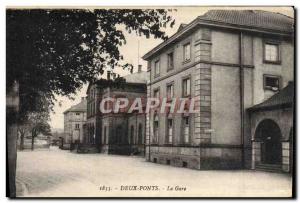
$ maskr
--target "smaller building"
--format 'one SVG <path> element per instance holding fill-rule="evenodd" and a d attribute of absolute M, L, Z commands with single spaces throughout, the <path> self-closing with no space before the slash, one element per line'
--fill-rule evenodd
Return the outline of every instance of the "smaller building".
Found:
<path fill-rule="evenodd" d="M 103 79 L 90 83 L 87 92 L 87 114 L 86 131 L 84 141 L 84 143 L 97 148 L 100 153 L 128 155 L 144 155 L 145 152 L 144 147 L 145 139 L 146 119 L 145 114 L 140 114 L 134 111 L 130 113 L 123 111 L 107 113 L 102 113 L 100 110 L 100 104 L 103 99 L 109 98 L 116 99 L 121 98 L 126 99 L 130 102 L 137 98 L 146 99 L 146 85 L 148 73 L 141 70 L 141 66 L 139 66 L 138 71 L 123 77 L 111 78 L 112 74 L 108 72 L 107 79 Z"/>
<path fill-rule="evenodd" d="M 63 142 L 63 148 L 69 148 L 72 143 L 83 143 L 84 125 L 86 121 L 86 108 L 87 104 L 86 99 L 82 96 L 81 102 L 76 105 L 75 105 L 68 109 L 64 112 L 64 134 L 62 144 Z"/>
<path fill-rule="evenodd" d="M 293 126 L 294 92 L 294 83 L 290 81 L 287 86 L 277 93 L 265 101 L 248 109 L 251 124 L 252 146 L 252 169 L 259 169 L 277 171 L 292 172 L 293 164 Z"/>

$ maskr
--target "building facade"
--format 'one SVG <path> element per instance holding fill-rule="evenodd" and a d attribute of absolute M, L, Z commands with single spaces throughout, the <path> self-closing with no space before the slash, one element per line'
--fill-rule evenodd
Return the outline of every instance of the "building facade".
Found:
<path fill-rule="evenodd" d="M 134 100 L 136 98 L 146 98 L 146 86 L 147 72 L 142 71 L 140 66 L 138 72 L 126 76 L 121 78 L 111 79 L 109 75 L 107 79 L 102 79 L 90 84 L 87 91 L 87 122 L 86 126 L 85 143 L 93 144 L 101 153 L 129 155 L 133 154 L 144 155 L 145 125 L 146 125 L 145 114 L 140 114 L 137 112 L 128 113 L 126 110 L 115 113 L 114 112 L 108 113 L 104 113 L 100 111 L 100 104 L 103 99 L 108 98 L 116 99 L 121 98 L 127 98 L 129 102 Z"/>
<path fill-rule="evenodd" d="M 69 148 L 71 143 L 72 144 L 77 143 L 82 143 L 83 141 L 84 127 L 86 120 L 87 117 L 86 112 L 86 108 L 87 102 L 86 100 L 83 96 L 80 103 L 71 107 L 65 111 L 64 112 L 64 128 L 63 145 L 65 148 Z"/>
<path fill-rule="evenodd" d="M 187 114 L 160 114 L 156 111 L 152 111 L 147 115 L 146 144 L 146 157 L 149 161 L 176 166 L 197 169 L 204 169 L 251 168 L 253 149 L 252 151 L 253 141 L 251 131 L 252 125 L 250 115 L 245 110 L 266 100 L 286 86 L 289 82 L 294 80 L 294 49 L 293 32 L 294 20 L 281 14 L 262 11 L 212 10 L 197 18 L 187 25 L 182 25 L 174 35 L 144 55 L 143 59 L 148 61 L 148 70 L 150 74 L 150 82 L 147 87 L 147 97 L 196 98 L 197 113 Z"/>

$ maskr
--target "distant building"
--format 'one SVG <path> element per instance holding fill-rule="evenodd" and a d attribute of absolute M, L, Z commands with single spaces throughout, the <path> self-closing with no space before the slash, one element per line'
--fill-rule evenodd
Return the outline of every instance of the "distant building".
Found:
<path fill-rule="evenodd" d="M 72 143 L 82 143 L 83 141 L 83 133 L 84 129 L 83 128 L 86 121 L 86 108 L 87 104 L 86 100 L 83 96 L 79 104 L 78 104 L 71 107 L 65 111 L 64 112 L 64 131 L 63 142 L 66 147 L 67 147 Z"/>
<path fill-rule="evenodd" d="M 172 97 L 196 98 L 199 113 L 190 114 L 162 115 L 155 111 L 150 112 L 147 116 L 146 145 L 146 158 L 153 162 L 197 169 L 209 169 L 248 168 L 266 164 L 272 169 L 278 168 L 284 171 L 290 171 L 289 160 L 293 145 L 288 144 L 293 127 L 293 109 L 291 103 L 293 97 L 289 96 L 288 109 L 278 105 L 270 111 L 266 108 L 262 108 L 258 111 L 256 105 L 266 101 L 268 105 L 279 102 L 278 97 L 284 100 L 287 89 L 282 89 L 294 80 L 294 19 L 281 14 L 271 12 L 251 10 L 211 10 L 187 24 L 182 24 L 176 33 L 144 55 L 143 59 L 148 61 L 148 69 L 150 73 L 150 82 L 147 88 L 147 96 Z M 261 133 L 266 135 L 256 134 L 258 125 Z M 266 134 L 275 131 L 275 135 Z M 245 112 L 250 107 L 250 113 Z M 277 96 L 271 97 L 277 92 Z"/>
<path fill-rule="evenodd" d="M 145 124 L 146 126 L 145 114 L 139 114 L 136 112 L 130 113 L 124 112 L 104 114 L 100 112 L 99 107 L 101 100 L 108 97 L 113 98 L 127 98 L 130 100 L 137 98 L 146 98 L 146 88 L 147 72 L 142 71 L 140 66 L 137 72 L 121 78 L 111 78 L 111 74 L 108 72 L 108 80 L 102 79 L 90 84 L 87 91 L 87 121 L 84 142 L 94 146 L 98 149 L 99 152 L 114 154 L 144 154 Z M 118 80 L 124 82 L 117 82 Z"/>

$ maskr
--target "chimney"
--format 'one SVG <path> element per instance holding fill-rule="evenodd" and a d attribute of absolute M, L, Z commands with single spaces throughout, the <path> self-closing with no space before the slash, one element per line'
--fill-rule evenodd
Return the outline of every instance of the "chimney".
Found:
<path fill-rule="evenodd" d="M 138 73 L 142 72 L 142 65 L 138 65 Z"/>
<path fill-rule="evenodd" d="M 107 80 L 110 80 L 110 71 L 107 71 Z"/>

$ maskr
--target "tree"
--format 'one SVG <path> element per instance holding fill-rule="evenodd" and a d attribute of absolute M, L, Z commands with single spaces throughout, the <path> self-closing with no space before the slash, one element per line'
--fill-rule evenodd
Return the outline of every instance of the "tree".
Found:
<path fill-rule="evenodd" d="M 49 112 L 45 111 L 47 112 L 33 113 L 31 113 L 28 117 L 28 126 L 31 133 L 31 150 L 34 150 L 34 141 L 36 137 L 40 134 L 42 134 L 46 136 L 50 135 L 51 129 L 49 123 L 48 125 L 49 117 Z"/>
<path fill-rule="evenodd" d="M 29 130 L 30 132 L 29 125 L 25 124 L 21 125 L 18 126 L 18 131 L 20 142 L 19 150 L 24 150 L 24 139 L 27 132 L 28 134 Z"/>
<path fill-rule="evenodd" d="M 123 55 L 119 52 L 119 47 L 126 43 L 123 29 L 130 33 L 133 32 L 141 36 L 168 39 L 163 29 L 168 26 L 173 26 L 174 21 L 166 9 L 101 9 L 97 10 L 79 9 L 63 10 L 65 9 L 40 9 L 24 10 L 8 9 L 6 13 L 6 22 L 7 26 L 6 33 L 6 50 L 7 74 L 6 72 L 7 89 L 10 89 L 14 81 L 19 82 L 20 108 L 18 118 L 20 122 L 27 120 L 30 112 L 40 112 L 52 110 L 55 99 L 55 94 L 67 96 L 73 93 L 84 84 L 94 80 L 101 75 L 106 67 L 119 68 L 132 68 L 131 65 L 123 61 Z M 6 138 L 16 140 L 16 136 L 10 136 Z M 14 185 L 15 178 L 8 181 Z M 16 170 L 12 164 L 9 170 Z M 10 191 L 10 195 L 13 195 L 15 191 Z"/>
<path fill-rule="evenodd" d="M 36 137 L 40 134 L 45 135 L 43 136 L 48 136 L 51 134 L 51 130 L 50 126 L 47 121 L 49 120 L 44 120 L 43 115 L 39 115 L 42 113 L 35 113 L 30 115 L 27 122 L 20 126 L 18 128 L 19 137 L 20 141 L 20 145 L 19 149 L 22 150 L 24 150 L 24 143 L 25 135 L 30 132 L 32 140 L 31 145 L 31 150 L 34 150 L 34 141 Z"/>

